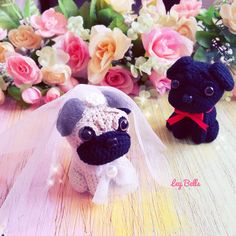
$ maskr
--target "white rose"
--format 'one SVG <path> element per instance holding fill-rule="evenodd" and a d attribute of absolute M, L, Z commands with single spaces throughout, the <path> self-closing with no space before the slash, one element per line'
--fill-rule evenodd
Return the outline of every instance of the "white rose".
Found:
<path fill-rule="evenodd" d="M 134 1 L 132 0 L 105 0 L 106 3 L 112 6 L 113 9 L 118 12 L 124 14 L 132 11 L 132 6 L 134 3 Z"/>
<path fill-rule="evenodd" d="M 47 46 L 40 50 L 36 51 L 36 55 L 39 56 L 38 61 L 40 65 L 44 67 L 49 67 L 58 64 L 66 64 L 69 60 L 70 59 L 69 55 L 62 50 L 61 49 L 57 49 Z"/>

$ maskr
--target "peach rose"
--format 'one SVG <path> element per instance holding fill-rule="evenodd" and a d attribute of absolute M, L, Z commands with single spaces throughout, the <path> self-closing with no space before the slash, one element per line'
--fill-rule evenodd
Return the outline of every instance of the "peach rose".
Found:
<path fill-rule="evenodd" d="M 41 82 L 42 80 L 42 74 L 40 70 L 34 61 L 34 60 L 28 57 L 20 55 L 21 54 L 14 53 L 7 58 L 6 63 L 6 67 L 8 74 L 13 78 L 15 86 L 19 87 L 26 84 L 29 85 L 37 84 Z"/>
<path fill-rule="evenodd" d="M 36 104 L 40 102 L 42 97 L 41 91 L 38 88 L 34 87 L 30 87 L 32 88 L 25 89 L 22 93 L 21 95 L 24 102 L 26 102 L 28 104 Z"/>
<path fill-rule="evenodd" d="M 36 34 L 31 26 L 22 25 L 17 28 L 19 29 L 14 29 L 9 31 L 8 36 L 11 43 L 17 48 L 36 49 L 40 47 L 41 45 L 42 39 L 40 35 Z"/>
<path fill-rule="evenodd" d="M 127 51 L 131 45 L 131 41 L 120 29 L 116 28 L 112 31 L 112 30 L 102 25 L 98 25 L 93 27 L 92 27 L 89 47 L 89 51 L 91 58 L 88 65 L 88 80 L 93 84 L 97 84 L 101 82 L 108 71 L 112 61 L 122 59 Z"/>
<path fill-rule="evenodd" d="M 236 1 L 234 1 L 231 5 L 229 4 L 224 4 L 222 5 L 220 10 L 220 14 L 222 18 L 224 25 L 228 27 L 231 33 L 236 34 Z"/>
<path fill-rule="evenodd" d="M 129 94 L 133 91 L 134 87 L 134 84 L 132 75 L 130 71 L 121 67 L 122 66 L 117 66 L 109 69 L 109 70 L 105 76 L 104 80 L 101 83 L 101 85 L 114 87 L 121 90 L 127 94 Z"/>
<path fill-rule="evenodd" d="M 73 75 L 76 75 L 86 67 L 87 67 L 89 59 L 89 55 L 87 43 L 83 41 L 80 37 L 76 36 L 71 32 L 67 32 L 67 34 L 62 36 L 60 36 L 53 40 L 57 43 L 53 46 L 58 49 L 61 49 L 68 54 L 70 58 L 68 64 L 70 67 L 73 73 Z"/>
<path fill-rule="evenodd" d="M 14 52 L 14 47 L 12 46 L 13 45 L 7 42 L 0 42 L 0 63 L 4 63 L 6 60 L 7 55 L 5 55 L 9 52 L 10 53 Z"/>
<path fill-rule="evenodd" d="M 51 8 L 47 10 L 40 16 L 35 15 L 31 17 L 30 22 L 31 20 L 31 25 L 37 30 L 36 32 L 40 34 L 43 37 L 49 38 L 55 35 L 61 35 L 66 33 L 67 29 L 67 20 L 64 15 L 58 12 L 57 12 L 52 8 Z"/>
<path fill-rule="evenodd" d="M 177 23 L 176 31 L 178 32 L 183 36 L 187 37 L 188 38 L 194 42 L 196 41 L 195 34 L 196 36 L 197 26 L 197 22 L 195 18 L 194 17 L 186 18 L 182 17 Z"/>
<path fill-rule="evenodd" d="M 2 40 L 6 38 L 7 34 L 7 30 L 2 28 L 0 28 L 0 40 Z"/>
<path fill-rule="evenodd" d="M 193 17 L 197 16 L 200 12 L 200 10 L 202 6 L 202 1 L 194 0 L 181 0 L 179 4 L 175 4 L 171 9 L 170 12 L 174 11 L 177 12 L 179 17 L 187 17 L 185 18 Z"/>
<path fill-rule="evenodd" d="M 66 82 L 70 80 L 71 74 L 71 70 L 69 66 L 61 64 L 56 64 L 56 65 L 45 67 L 44 66 L 41 70 L 43 75 L 43 82 L 49 85 L 61 85 L 66 84 Z"/>
<path fill-rule="evenodd" d="M 153 71 L 151 75 L 149 77 L 150 80 L 153 84 L 157 91 L 160 95 L 164 95 L 169 89 L 170 91 L 171 86 L 171 82 L 167 77 L 163 75 L 159 75 L 156 71 Z"/>
<path fill-rule="evenodd" d="M 192 54 L 193 48 L 193 42 L 187 38 L 181 35 L 177 32 L 173 30 L 168 28 L 166 28 L 158 29 L 156 28 L 151 31 L 150 32 L 143 35 L 142 38 L 143 45 L 145 49 L 147 54 L 149 57 L 153 57 L 164 63 L 173 63 L 178 59 L 183 56 L 189 56 Z"/>

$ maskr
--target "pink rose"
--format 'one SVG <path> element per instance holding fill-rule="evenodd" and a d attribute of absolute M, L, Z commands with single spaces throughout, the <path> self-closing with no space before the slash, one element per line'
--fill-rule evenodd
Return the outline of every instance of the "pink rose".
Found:
<path fill-rule="evenodd" d="M 41 91 L 38 88 L 34 87 L 30 87 L 32 88 L 25 89 L 22 93 L 21 95 L 24 102 L 26 102 L 28 104 L 36 104 L 40 102 L 42 97 Z"/>
<path fill-rule="evenodd" d="M 56 48 L 61 49 L 65 52 L 69 54 L 70 58 L 68 64 L 70 67 L 74 75 L 81 71 L 87 66 L 89 59 L 89 54 L 88 47 L 87 43 L 83 41 L 80 37 L 76 36 L 71 32 L 67 32 L 67 34 L 62 36 L 60 36 L 53 40 L 57 43 L 53 46 Z"/>
<path fill-rule="evenodd" d="M 31 85 L 40 83 L 42 80 L 42 74 L 40 70 L 36 64 L 34 60 L 28 57 L 20 55 L 21 54 L 14 53 L 7 58 L 6 63 L 6 67 L 8 74 L 13 78 L 15 86 L 19 87 L 24 84 Z"/>
<path fill-rule="evenodd" d="M 197 16 L 200 12 L 200 10 L 202 6 L 202 1 L 194 0 L 181 0 L 179 4 L 175 4 L 171 9 L 171 11 L 173 11 L 177 12 L 179 17 L 187 17 L 185 18 L 193 17 Z"/>
<path fill-rule="evenodd" d="M 79 84 L 78 80 L 74 79 L 76 78 L 71 77 L 67 82 L 67 83 L 57 86 L 61 89 L 61 91 L 65 93 L 72 89 L 73 88 L 77 85 Z"/>
<path fill-rule="evenodd" d="M 0 40 L 2 40 L 6 38 L 7 34 L 7 30 L 2 28 L 0 28 Z"/>
<path fill-rule="evenodd" d="M 160 95 L 164 95 L 169 89 L 170 91 L 171 85 L 171 81 L 166 76 L 162 76 L 157 73 L 158 72 L 153 71 L 151 75 L 149 77 L 150 80 L 153 84 L 157 91 Z"/>
<path fill-rule="evenodd" d="M 52 87 L 54 88 L 50 88 L 47 92 L 44 100 L 46 104 L 47 103 L 50 102 L 60 97 L 61 96 L 60 92 L 58 88 Z"/>
<path fill-rule="evenodd" d="M 37 16 L 35 15 L 31 17 L 30 22 L 31 20 L 31 25 L 37 30 L 36 32 L 40 34 L 42 36 L 47 38 L 51 37 L 55 35 L 61 35 L 66 33 L 67 29 L 67 20 L 64 15 L 58 12 L 56 12 L 53 8 L 49 8 L 51 9 L 45 11 L 41 16 Z"/>
<path fill-rule="evenodd" d="M 134 88 L 134 84 L 131 72 L 130 71 L 119 66 L 117 66 L 109 69 L 109 70 L 106 74 L 104 79 L 101 83 L 101 85 L 114 87 L 121 90 L 127 94 L 133 93 L 132 92 Z"/>
<path fill-rule="evenodd" d="M 192 54 L 193 48 L 193 42 L 189 39 L 181 35 L 177 32 L 169 28 L 156 28 L 147 33 L 142 36 L 142 40 L 143 44 L 148 56 L 157 58 L 161 62 L 173 63 L 178 59 L 183 56 L 189 56 Z"/>

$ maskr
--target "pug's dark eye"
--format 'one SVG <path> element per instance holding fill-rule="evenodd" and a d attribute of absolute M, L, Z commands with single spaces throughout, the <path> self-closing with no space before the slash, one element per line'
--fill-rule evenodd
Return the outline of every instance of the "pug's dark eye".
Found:
<path fill-rule="evenodd" d="M 205 88 L 204 92 L 206 96 L 212 96 L 214 93 L 214 88 L 210 86 L 209 86 Z"/>
<path fill-rule="evenodd" d="M 180 83 L 178 80 L 173 80 L 171 83 L 171 88 L 173 89 L 177 89 L 179 87 Z"/>
<path fill-rule="evenodd" d="M 128 127 L 129 127 L 129 123 L 127 119 L 125 117 L 121 117 L 119 120 L 119 126 L 118 130 L 123 131 L 123 132 L 127 131 Z"/>
<path fill-rule="evenodd" d="M 79 132 L 79 136 L 82 141 L 87 141 L 91 140 L 95 135 L 95 132 L 92 128 L 88 127 L 84 127 L 80 129 Z"/>

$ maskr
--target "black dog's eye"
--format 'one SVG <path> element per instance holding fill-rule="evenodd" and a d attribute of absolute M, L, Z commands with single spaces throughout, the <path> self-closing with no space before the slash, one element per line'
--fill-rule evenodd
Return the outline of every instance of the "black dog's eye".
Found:
<path fill-rule="evenodd" d="M 178 80 L 173 80 L 171 83 L 171 88 L 173 89 L 177 89 L 179 87 L 180 83 Z"/>
<path fill-rule="evenodd" d="M 205 88 L 204 92 L 206 96 L 212 96 L 214 93 L 214 88 L 210 86 L 209 86 Z"/>
<path fill-rule="evenodd" d="M 88 141 L 92 139 L 95 135 L 95 132 L 92 128 L 88 127 L 84 127 L 79 130 L 79 135 L 80 139 L 84 141 Z"/>
<path fill-rule="evenodd" d="M 118 130 L 123 131 L 123 132 L 127 131 L 128 127 L 129 127 L 129 123 L 127 119 L 125 117 L 121 117 L 119 120 L 119 126 Z"/>

